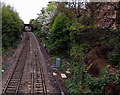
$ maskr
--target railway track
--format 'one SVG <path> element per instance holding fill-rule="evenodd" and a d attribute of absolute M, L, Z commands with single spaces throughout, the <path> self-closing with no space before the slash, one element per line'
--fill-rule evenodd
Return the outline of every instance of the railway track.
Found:
<path fill-rule="evenodd" d="M 24 41 L 26 42 L 22 44 L 24 44 L 24 46 L 23 47 L 20 55 L 19 58 L 15 59 L 14 62 L 15 65 L 12 72 L 11 73 L 8 79 L 2 92 L 2 95 L 15 94 L 19 93 L 18 92 L 18 91 L 20 84 L 21 79 L 23 72 L 22 72 L 24 68 L 25 62 L 26 58 L 25 60 L 28 49 L 26 45 L 30 44 L 29 43 L 29 36 L 25 34 L 25 36 L 26 36 Z"/>
<path fill-rule="evenodd" d="M 35 95 L 40 94 L 47 95 L 47 92 L 45 82 L 43 70 L 41 62 L 40 52 L 39 45 L 36 38 L 35 37 L 33 33 L 29 33 L 31 37 L 29 38 L 31 38 L 30 41 L 30 42 L 34 44 L 32 46 L 31 44 L 32 56 L 33 59 L 32 62 L 33 60 L 32 64 L 33 62 L 32 66 L 33 64 L 32 68 L 33 66 L 32 71 L 33 69 L 32 76 L 32 91 Z"/>
<path fill-rule="evenodd" d="M 14 95 L 19 95 L 23 94 L 22 95 L 26 93 L 23 88 L 24 88 L 24 85 L 26 81 L 30 81 L 28 86 L 29 86 L 29 92 L 27 93 L 34 95 L 39 95 L 37 94 L 47 95 L 46 85 L 45 82 L 43 70 L 41 62 L 40 52 L 39 45 L 36 38 L 33 33 L 24 33 L 25 37 L 23 43 L 22 42 L 23 46 L 24 47 L 20 48 L 22 50 L 16 50 L 20 53 L 18 57 L 16 53 L 16 56 L 14 60 L 13 59 L 14 63 L 14 66 L 12 70 L 4 87 L 1 95 L 9 95 L 7 94 Z M 24 78 L 28 75 L 26 73 L 26 75 L 24 74 L 28 71 L 29 73 L 29 80 L 27 80 Z"/>
<path fill-rule="evenodd" d="M 14 55 L 9 58 L 8 61 L 5 62 L 5 65 L 7 63 L 8 64 L 12 64 L 14 65 L 10 66 L 11 67 L 6 70 L 8 71 L 4 73 L 2 77 L 3 78 L 2 83 L 3 88 L 5 84 L 5 82 L 6 80 L 4 79 L 8 79 L 8 75 L 10 75 L 10 72 L 12 72 L 15 66 L 13 66 L 17 64 L 15 64 L 15 60 L 17 60 L 20 56 L 22 52 L 23 48 L 23 45 L 25 44 L 23 44 L 25 40 L 25 32 L 24 35 L 21 41 L 21 42 L 15 52 Z M 6 74 L 5 73 L 8 73 L 6 77 Z"/>

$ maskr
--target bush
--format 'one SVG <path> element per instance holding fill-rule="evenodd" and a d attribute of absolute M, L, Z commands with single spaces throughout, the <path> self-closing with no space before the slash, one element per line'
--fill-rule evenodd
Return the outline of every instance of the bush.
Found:
<path fill-rule="evenodd" d="M 86 44 L 77 45 L 73 46 L 71 50 L 70 51 L 70 55 L 72 58 L 73 59 L 77 61 L 81 61 L 78 59 L 84 58 L 86 54 L 90 49 L 90 45 L 85 43 Z"/>
<path fill-rule="evenodd" d="M 71 72 L 71 74 L 72 78 L 66 81 L 67 86 L 70 93 L 71 95 L 75 94 L 73 95 L 77 95 L 84 92 L 82 89 L 83 89 L 83 84 L 84 86 L 83 82 L 84 68 L 83 59 L 90 48 L 90 45 L 85 43 L 85 44 L 78 45 L 74 45 L 70 51 L 70 55 L 71 59 L 74 59 L 72 60 L 71 60 L 69 68 L 70 68 Z"/>
<path fill-rule="evenodd" d="M 106 33 L 107 30 L 103 29 L 105 30 L 97 28 L 94 26 L 86 26 L 76 22 L 75 23 L 71 23 L 73 24 L 69 27 L 70 35 L 70 39 L 72 43 L 73 44 L 77 44 L 78 45 L 86 43 L 90 44 L 94 46 L 97 44 L 98 44 L 98 41 L 100 44 L 101 40 L 102 39 L 100 39 L 103 34 Z"/>
<path fill-rule="evenodd" d="M 112 35 L 109 35 L 109 41 L 108 45 L 112 47 L 113 47 L 113 51 L 111 53 L 110 51 L 109 57 L 109 61 L 116 66 L 120 67 L 120 30 L 115 30 L 117 31 L 114 31 Z"/>
<path fill-rule="evenodd" d="M 63 13 L 60 13 L 55 19 L 54 24 L 53 22 L 53 26 L 50 33 L 49 46 L 50 53 L 51 52 L 55 54 L 56 53 L 67 53 L 69 46 L 68 48 L 70 40 L 69 33 L 68 29 L 70 21 L 68 17 Z"/>
<path fill-rule="evenodd" d="M 56 8 L 55 5 L 56 7 L 56 2 L 53 1 L 53 2 L 49 4 L 46 10 L 48 12 L 52 11 Z"/>
<path fill-rule="evenodd" d="M 79 61 L 75 61 L 77 62 L 73 61 L 71 61 L 71 64 L 69 68 L 70 68 L 71 72 L 71 78 L 68 80 L 66 80 L 66 84 L 68 88 L 69 93 L 72 95 L 79 95 L 79 94 L 84 92 L 82 90 L 83 86 L 82 88 L 83 84 L 83 72 L 84 66 L 83 68 L 83 63 L 84 62 L 80 61 L 81 60 L 83 59 L 81 58 L 80 57 Z"/>
<path fill-rule="evenodd" d="M 20 18 L 18 14 L 14 9 L 14 8 L 8 5 L 6 6 L 7 5 L 3 5 L 2 8 L 2 36 L 3 40 L 2 38 L 3 44 L 3 48 L 7 49 L 9 47 L 13 47 L 14 42 L 17 40 L 22 32 L 23 26 L 23 22 Z"/>
<path fill-rule="evenodd" d="M 35 20 L 31 21 L 33 20 L 30 20 L 31 22 L 34 26 L 34 31 L 37 35 L 37 36 L 41 38 L 43 35 L 41 32 L 41 29 L 42 25 L 40 24 Z"/>
<path fill-rule="evenodd" d="M 86 76 L 84 76 L 84 80 L 85 84 L 88 84 L 88 86 L 91 91 L 91 93 L 95 93 L 93 94 L 98 95 L 100 94 L 101 95 L 101 94 L 108 95 L 105 91 L 105 87 L 109 85 L 111 81 L 115 80 L 114 81 L 115 85 L 116 84 L 120 82 L 119 75 L 120 73 L 118 69 L 117 73 L 118 71 L 118 74 L 114 75 L 111 76 L 109 72 L 107 71 L 110 66 L 108 65 L 103 71 L 103 73 L 101 77 L 97 78 L 96 79 L 92 77 L 92 76 L 87 73 L 83 74 Z"/>

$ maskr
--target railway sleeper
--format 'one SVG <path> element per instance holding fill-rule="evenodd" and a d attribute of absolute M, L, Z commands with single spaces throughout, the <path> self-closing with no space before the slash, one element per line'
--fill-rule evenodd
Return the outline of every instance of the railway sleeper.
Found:
<path fill-rule="evenodd" d="M 45 92 L 42 90 L 36 90 L 36 93 L 41 93 L 41 94 Z"/>
<path fill-rule="evenodd" d="M 15 91 L 8 90 L 10 91 L 5 91 L 7 92 L 3 95 L 14 95 Z"/>
<path fill-rule="evenodd" d="M 44 87 L 41 85 L 36 85 L 37 89 L 38 88 Z"/>
<path fill-rule="evenodd" d="M 44 92 L 43 89 L 36 89 L 36 92 L 43 93 Z"/>
<path fill-rule="evenodd" d="M 36 82 L 36 85 L 42 85 L 42 82 L 38 81 L 40 82 Z"/>
<path fill-rule="evenodd" d="M 43 81 L 39 78 L 38 80 L 37 78 L 37 82 L 41 82 Z"/>
<path fill-rule="evenodd" d="M 9 91 L 15 92 L 16 88 L 7 88 L 6 92 L 11 92 Z"/>
<path fill-rule="evenodd" d="M 36 92 L 36 95 L 42 95 L 44 94 L 40 92 Z"/>
<path fill-rule="evenodd" d="M 36 81 L 36 84 L 42 84 L 42 80 L 38 81 Z"/>
<path fill-rule="evenodd" d="M 8 88 L 16 88 L 16 86 L 10 85 L 9 84 Z"/>
<path fill-rule="evenodd" d="M 18 81 L 20 79 L 17 77 L 15 77 L 10 80 L 12 81 Z"/>
<path fill-rule="evenodd" d="M 41 77 L 40 77 L 38 78 L 37 79 L 37 80 L 41 80 Z"/>
<path fill-rule="evenodd" d="M 11 81 L 10 80 L 9 85 L 13 84 L 16 85 L 18 82 L 19 81 Z"/>
<path fill-rule="evenodd" d="M 36 85 L 42 85 L 42 82 L 40 82 L 38 83 L 37 81 Z"/>
<path fill-rule="evenodd" d="M 18 82 L 11 82 L 8 84 L 14 86 L 18 84 Z"/>
<path fill-rule="evenodd" d="M 16 95 L 14 93 L 16 92 L 7 91 L 4 95 Z"/>
<path fill-rule="evenodd" d="M 19 79 L 17 78 L 15 79 L 11 79 L 10 82 L 18 82 Z"/>
<path fill-rule="evenodd" d="M 12 87 L 16 88 L 17 86 L 16 87 L 17 83 L 16 85 L 12 84 L 11 84 L 7 87 L 10 88 L 14 88 Z"/>

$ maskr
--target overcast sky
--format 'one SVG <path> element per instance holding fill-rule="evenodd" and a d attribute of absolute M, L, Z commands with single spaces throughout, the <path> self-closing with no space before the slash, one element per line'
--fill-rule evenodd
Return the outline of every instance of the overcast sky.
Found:
<path fill-rule="evenodd" d="M 43 7 L 47 7 L 48 2 L 51 1 L 51 0 L 1 0 L 7 4 L 9 4 L 14 7 L 19 14 L 19 15 L 24 22 L 25 23 L 29 23 L 30 18 L 31 19 L 35 19 L 37 17 L 37 13 L 40 13 L 40 11 L 42 8 Z M 52 0 L 53 1 L 55 0 Z"/>

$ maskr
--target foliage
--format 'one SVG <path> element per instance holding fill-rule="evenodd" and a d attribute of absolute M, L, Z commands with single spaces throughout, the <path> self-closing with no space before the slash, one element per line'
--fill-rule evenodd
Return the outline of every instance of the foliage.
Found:
<path fill-rule="evenodd" d="M 5 6 L 7 5 L 3 5 L 2 8 L 2 38 L 4 39 L 2 39 L 4 43 L 3 44 L 3 48 L 5 48 L 12 47 L 14 43 L 16 40 L 17 39 L 18 39 L 21 33 L 23 26 L 23 22 L 20 18 L 18 14 L 14 9 L 14 8 L 9 5 Z"/>
<path fill-rule="evenodd" d="M 80 45 L 75 45 L 71 48 L 70 53 L 70 55 L 71 59 L 74 59 L 72 60 L 71 60 L 70 64 L 69 69 L 70 67 L 71 73 L 72 78 L 66 81 L 66 84 L 69 90 L 70 94 L 78 95 L 79 94 L 85 92 L 81 89 L 83 89 L 83 74 L 84 76 L 83 72 L 84 74 L 83 70 L 84 72 L 83 59 L 90 48 L 90 45 L 85 43 Z"/>
<path fill-rule="evenodd" d="M 86 68 L 84 68 L 82 64 L 84 63 L 81 61 L 78 62 L 78 60 L 77 66 L 75 62 L 73 63 L 72 61 L 71 67 L 72 73 L 71 71 L 72 78 L 66 81 L 66 84 L 69 90 L 70 94 L 72 94 L 77 95 L 81 93 L 84 94 L 88 94 L 99 95 L 103 94 L 105 95 L 109 95 L 105 92 L 104 88 L 105 90 L 105 87 L 109 85 L 112 80 L 113 80 L 115 84 L 119 83 L 120 81 L 119 77 L 120 73 L 120 70 L 118 70 L 116 75 L 112 75 L 112 77 L 108 71 L 107 71 L 109 67 L 109 64 L 103 71 L 103 73 L 101 77 L 97 78 L 92 77 L 87 71 Z"/>
<path fill-rule="evenodd" d="M 80 45 L 81 44 L 86 43 L 90 44 L 94 46 L 97 42 L 100 42 L 100 37 L 103 35 L 101 34 L 107 30 L 104 30 L 97 28 L 94 26 L 87 26 L 77 22 L 73 23 L 72 24 L 69 28 L 70 34 L 71 43 L 72 42 L 74 44 Z M 94 32 L 94 36 L 93 34 Z"/>
<path fill-rule="evenodd" d="M 104 91 L 104 87 L 109 83 L 111 79 L 115 80 L 116 83 L 119 82 L 118 76 L 117 75 L 109 76 L 108 71 L 107 73 L 105 68 L 103 75 L 99 78 L 96 79 L 92 77 L 92 76 L 88 74 L 84 67 L 83 60 L 89 50 L 97 45 L 106 45 L 106 44 L 112 47 L 113 47 L 113 51 L 111 52 L 109 56 L 110 62 L 114 64 L 117 68 L 120 67 L 119 63 L 120 61 L 119 57 L 120 55 L 120 44 L 119 46 L 120 38 L 120 34 L 119 32 L 115 32 L 115 30 L 111 31 L 110 29 L 102 29 L 97 27 L 96 28 L 98 19 L 97 17 L 99 14 L 99 7 L 100 9 L 102 3 L 88 3 L 85 5 L 86 9 L 80 8 L 76 8 L 76 7 L 78 3 L 75 3 L 75 0 L 73 6 L 69 5 L 69 2 L 67 8 L 67 3 L 61 2 L 62 3 L 57 3 L 56 9 L 56 13 L 52 18 L 52 20 L 45 15 L 45 12 L 41 18 L 44 20 L 40 22 L 45 22 L 45 23 L 41 23 L 36 25 L 36 28 L 40 27 L 38 30 L 36 29 L 38 35 L 41 35 L 41 38 L 44 38 L 43 42 L 44 41 L 47 48 L 50 53 L 56 55 L 54 56 L 59 56 L 61 53 L 61 57 L 62 56 L 66 55 L 71 59 L 69 65 L 63 65 L 61 66 L 65 71 L 68 67 L 71 71 L 71 79 L 68 79 L 66 83 L 70 93 L 73 95 L 78 95 L 78 93 L 92 93 L 98 95 L 98 93 L 102 93 L 106 94 Z M 53 3 L 51 3 L 46 10 L 50 18 L 53 9 L 55 8 Z M 39 31 L 42 30 L 42 29 L 44 25 L 47 30 L 46 26 L 48 26 L 48 32 L 45 31 L 45 33 Z M 46 23 L 48 20 L 49 18 L 49 23 Z"/>
<path fill-rule="evenodd" d="M 108 56 L 109 62 L 113 64 L 115 66 L 119 67 L 120 65 L 119 66 L 120 61 L 119 56 L 120 58 L 120 43 L 119 45 L 120 39 L 120 34 L 119 30 L 120 32 L 119 28 L 118 30 L 110 30 L 106 32 L 108 33 L 103 33 L 103 34 L 100 38 L 101 41 L 103 45 L 107 44 L 109 46 L 113 48 L 112 52 L 110 52 Z"/>
<path fill-rule="evenodd" d="M 85 14 L 84 15 L 84 16 L 79 18 L 79 23 L 81 23 L 81 24 L 86 26 L 90 26 L 90 17 Z"/>
<path fill-rule="evenodd" d="M 84 44 L 78 45 L 74 45 L 71 50 L 70 53 L 70 55 L 74 60 L 79 61 L 79 59 L 84 58 L 86 53 L 87 53 L 90 48 L 90 45 L 85 43 Z"/>
<path fill-rule="evenodd" d="M 107 95 L 104 89 L 105 89 L 105 87 L 109 85 L 112 80 L 114 80 L 114 82 L 115 84 L 120 82 L 119 75 L 120 74 L 118 69 L 118 74 L 116 75 L 112 75 L 112 77 L 108 71 L 107 71 L 110 66 L 108 65 L 104 70 L 102 76 L 98 78 L 96 78 L 96 79 L 92 77 L 92 76 L 87 73 L 85 74 L 84 78 L 84 82 L 88 84 L 89 88 L 91 91 L 91 93 L 94 93 L 95 95 L 102 94 Z"/>
<path fill-rule="evenodd" d="M 80 61 L 76 60 L 78 61 L 73 60 L 75 61 L 71 61 L 71 62 L 69 67 L 71 71 L 71 77 L 72 75 L 71 79 L 67 80 L 66 79 L 66 84 L 68 88 L 70 94 L 73 95 L 77 95 L 83 93 L 82 89 L 83 83 L 82 79 L 83 81 L 83 68 L 84 70 L 82 59 L 84 58 L 80 57 L 79 60 Z M 80 54 L 83 55 L 85 54 Z"/>
<path fill-rule="evenodd" d="M 46 10 L 48 12 L 53 11 L 55 8 L 56 2 L 54 1 L 52 2 L 48 5 L 48 6 Z"/>
<path fill-rule="evenodd" d="M 69 23 L 70 22 L 68 17 L 63 13 L 60 13 L 55 19 L 54 24 L 53 22 L 53 26 L 51 30 L 50 37 L 50 42 L 49 40 L 50 47 L 49 48 L 51 52 L 57 53 L 66 52 L 68 50 L 69 38 L 69 33 L 68 29 Z"/>
<path fill-rule="evenodd" d="M 67 84 L 69 89 L 69 92 L 73 94 L 73 93 L 75 94 L 76 92 L 76 95 L 80 93 L 92 93 L 96 95 L 102 94 L 107 95 L 105 91 L 104 90 L 105 86 L 106 86 L 111 82 L 109 81 L 114 80 L 115 85 L 116 84 L 120 82 L 119 76 L 120 74 L 120 68 L 119 70 L 120 64 L 119 66 L 120 59 L 119 61 L 120 53 L 120 49 L 119 45 L 120 39 L 120 35 L 119 30 L 101 30 L 100 33 L 98 31 L 99 36 L 97 37 L 101 38 L 95 42 L 103 45 L 106 44 L 112 47 L 113 47 L 113 51 L 110 53 L 109 58 L 110 62 L 116 66 L 118 70 L 117 71 L 118 73 L 114 75 L 110 76 L 110 73 L 107 72 L 107 70 L 109 67 L 109 66 L 103 71 L 103 75 L 99 78 L 94 78 L 90 75 L 87 72 L 81 64 L 83 64 L 83 59 L 87 52 L 90 50 L 91 46 L 95 46 L 92 44 L 91 45 L 84 43 L 87 42 L 88 38 L 84 38 L 85 42 L 81 41 L 85 44 L 75 45 L 80 43 L 73 42 L 74 43 L 70 52 L 71 58 L 72 58 L 74 62 L 71 62 L 72 67 L 71 69 L 72 71 L 71 76 L 72 74 L 72 79 L 67 80 Z M 72 32 L 75 32 L 80 27 L 76 26 L 80 24 L 76 24 L 76 25 L 69 28 L 72 30 L 76 30 Z M 75 73 L 81 71 L 83 76 L 84 77 L 80 80 L 78 77 L 82 76 L 81 75 L 80 73 Z M 93 40 L 99 39 L 97 38 L 93 38 Z M 72 41 L 76 38 L 79 39 L 76 37 L 73 38 Z M 80 42 L 81 39 L 77 40 Z M 86 31 L 82 32 L 85 33 L 85 32 Z M 91 40 L 88 41 L 91 42 Z M 78 28 L 73 28 L 76 27 Z M 82 85 L 79 84 L 81 83 Z M 88 32 L 90 32 L 89 30 Z M 74 35 L 76 36 L 76 34 Z M 83 37 L 85 37 L 84 35 Z M 82 80 L 82 84 L 81 82 Z"/>
<path fill-rule="evenodd" d="M 29 24 L 33 24 L 34 20 L 35 19 L 30 19 Z"/>
<path fill-rule="evenodd" d="M 36 20 L 32 20 L 31 22 L 34 26 L 34 31 L 38 33 L 40 33 L 41 29 L 41 24 L 37 23 L 37 21 Z M 40 36 L 42 35 L 37 35 Z"/>
<path fill-rule="evenodd" d="M 109 39 L 108 43 L 109 41 L 108 46 L 109 44 L 112 48 L 113 46 L 113 50 L 109 55 L 109 61 L 116 66 L 120 67 L 119 63 L 120 65 L 120 57 L 119 59 L 120 55 L 120 42 L 119 44 L 120 40 L 120 30 L 117 30 L 113 32 L 115 33 L 111 34 L 113 35 L 109 35 Z"/>

